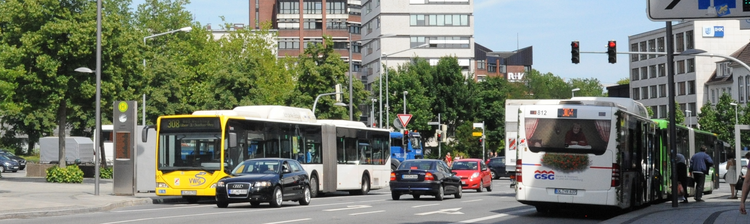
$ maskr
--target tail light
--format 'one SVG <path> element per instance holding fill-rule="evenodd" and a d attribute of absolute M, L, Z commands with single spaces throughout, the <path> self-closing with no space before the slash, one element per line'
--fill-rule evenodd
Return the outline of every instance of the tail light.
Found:
<path fill-rule="evenodd" d="M 394 172 L 391 172 L 390 175 L 390 181 L 395 181 L 396 180 L 396 176 Z"/>
<path fill-rule="evenodd" d="M 613 163 L 612 168 L 612 174 L 611 183 L 611 187 L 616 187 L 620 185 L 620 168 L 619 164 L 615 163 Z"/>
<path fill-rule="evenodd" d="M 522 182 L 522 161 L 521 159 L 517 159 L 516 162 L 516 176 L 515 176 L 517 184 Z"/>
<path fill-rule="evenodd" d="M 424 180 L 433 180 L 433 181 L 435 180 L 433 174 L 428 172 L 424 174 L 426 175 L 425 176 Z"/>

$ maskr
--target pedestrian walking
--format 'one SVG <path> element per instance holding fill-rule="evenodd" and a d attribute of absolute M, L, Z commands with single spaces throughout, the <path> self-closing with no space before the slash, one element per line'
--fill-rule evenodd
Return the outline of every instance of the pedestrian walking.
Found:
<path fill-rule="evenodd" d="M 678 183 L 678 194 L 680 198 L 681 203 L 688 203 L 687 184 L 687 172 L 688 170 L 685 157 L 681 154 L 677 152 L 676 163 L 676 167 Z"/>
<path fill-rule="evenodd" d="M 705 180 L 705 176 L 708 172 L 708 167 L 713 166 L 713 162 L 710 156 L 705 153 L 707 149 L 704 144 L 699 152 L 693 155 L 690 160 L 690 171 L 692 172 L 694 181 L 696 183 L 695 192 L 695 202 L 703 202 L 702 197 L 704 188 Z"/>

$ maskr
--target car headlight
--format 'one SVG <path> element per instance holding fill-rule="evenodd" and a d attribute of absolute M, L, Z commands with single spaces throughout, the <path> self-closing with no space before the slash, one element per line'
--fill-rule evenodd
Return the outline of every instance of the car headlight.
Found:
<path fill-rule="evenodd" d="M 224 187 L 224 183 L 225 182 L 221 181 L 220 182 L 213 184 L 209 187 L 212 189 L 214 189 L 218 186 L 217 185 L 220 187 Z"/>
<path fill-rule="evenodd" d="M 472 179 L 477 178 L 479 177 L 479 172 L 475 172 L 475 174 L 474 172 L 470 178 L 470 179 L 474 180 Z"/>
<path fill-rule="evenodd" d="M 255 182 L 254 187 L 266 187 L 271 186 L 271 183 L 268 181 L 257 181 L 259 182 Z"/>
<path fill-rule="evenodd" d="M 4 162 L 4 165 L 9 166 L 12 164 L 9 162 Z"/>
<path fill-rule="evenodd" d="M 157 182 L 156 184 L 157 188 L 167 188 L 167 184 L 162 182 Z"/>

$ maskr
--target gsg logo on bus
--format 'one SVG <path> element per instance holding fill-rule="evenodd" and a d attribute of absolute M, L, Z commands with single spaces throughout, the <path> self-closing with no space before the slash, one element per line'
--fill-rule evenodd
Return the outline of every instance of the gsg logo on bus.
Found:
<path fill-rule="evenodd" d="M 554 171 L 547 171 L 541 170 L 543 171 L 538 170 L 533 173 L 535 173 L 534 177 L 535 179 L 548 180 L 554 180 L 555 175 Z"/>

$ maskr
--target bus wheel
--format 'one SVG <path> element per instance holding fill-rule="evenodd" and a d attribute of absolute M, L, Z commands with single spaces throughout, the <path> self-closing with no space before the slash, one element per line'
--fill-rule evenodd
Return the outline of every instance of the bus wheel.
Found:
<path fill-rule="evenodd" d="M 350 191 L 350 194 L 355 195 L 365 195 L 369 193 L 370 185 L 369 181 L 369 177 L 368 175 L 364 175 L 362 178 L 360 190 L 352 191 Z"/>
<path fill-rule="evenodd" d="M 319 188 L 318 182 L 318 178 L 315 174 L 310 180 L 310 194 L 312 198 L 314 198 L 318 196 L 318 186 Z"/>

